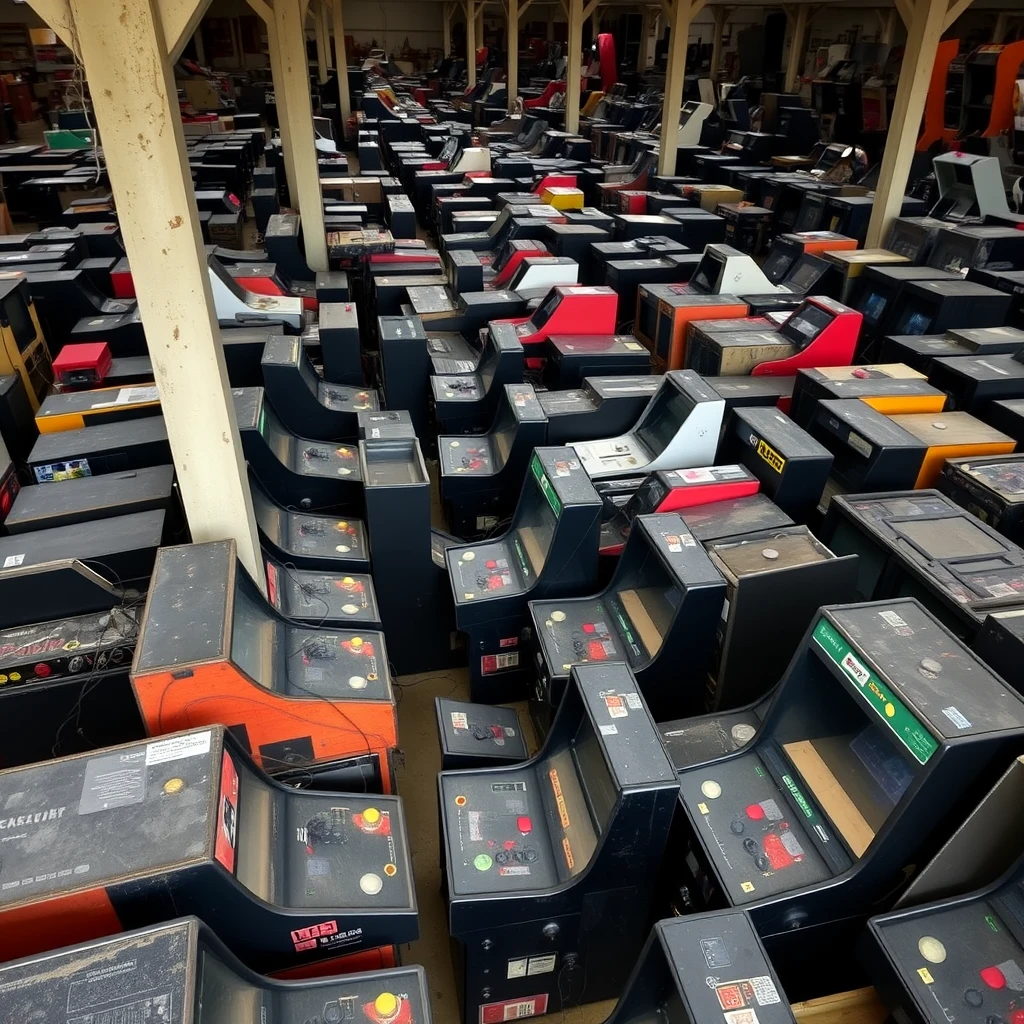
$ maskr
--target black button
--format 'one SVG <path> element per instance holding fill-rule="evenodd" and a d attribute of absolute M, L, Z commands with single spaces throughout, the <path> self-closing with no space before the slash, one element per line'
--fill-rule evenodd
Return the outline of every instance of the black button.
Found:
<path fill-rule="evenodd" d="M 534 849 L 528 848 L 523 851 L 524 860 L 528 863 L 533 863 L 537 861 L 538 857 L 538 852 Z"/>
<path fill-rule="evenodd" d="M 963 999 L 966 1004 L 973 1008 L 978 1008 L 982 1006 L 983 1002 L 983 997 L 980 991 L 974 988 L 970 988 L 964 991 Z"/>
<path fill-rule="evenodd" d="M 745 830 L 745 824 L 742 819 L 737 818 L 732 821 L 730 825 L 730 828 L 732 832 L 738 835 L 742 834 Z"/>
<path fill-rule="evenodd" d="M 767 856 L 760 854 L 754 858 L 755 867 L 762 871 L 767 871 L 770 866 L 770 862 Z"/>
<path fill-rule="evenodd" d="M 751 838 L 748 838 L 743 841 L 743 847 L 748 854 L 754 855 L 758 852 L 759 848 L 755 839 Z"/>

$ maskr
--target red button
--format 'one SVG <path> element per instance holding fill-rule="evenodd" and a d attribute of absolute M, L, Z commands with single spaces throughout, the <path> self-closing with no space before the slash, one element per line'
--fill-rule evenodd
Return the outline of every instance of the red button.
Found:
<path fill-rule="evenodd" d="M 44 678 L 50 676 L 52 669 L 47 663 L 39 663 L 34 668 L 34 672 L 37 677 Z"/>
<path fill-rule="evenodd" d="M 753 804 L 746 807 L 745 812 L 749 819 L 756 821 L 764 819 L 765 813 L 762 807 L 758 804 Z"/>
<path fill-rule="evenodd" d="M 1004 974 L 999 968 L 994 966 L 982 969 L 980 973 L 981 978 L 990 988 L 997 989 L 1001 989 L 1005 987 L 1006 981 Z"/>
<path fill-rule="evenodd" d="M 520 832 L 524 834 L 529 834 L 532 830 L 532 822 L 530 818 L 526 816 L 520 816 L 517 820 L 517 826 Z"/>
<path fill-rule="evenodd" d="M 869 371 L 862 369 L 857 369 L 852 372 L 852 376 L 861 379 L 869 377 Z"/>
<path fill-rule="evenodd" d="M 496 561 L 490 560 L 485 563 L 487 569 L 492 569 L 496 568 Z"/>
<path fill-rule="evenodd" d="M 1010 1020 L 1010 1024 L 1024 1024 L 1024 1010 L 1013 1011 Z"/>
<path fill-rule="evenodd" d="M 595 630 L 594 624 L 590 623 L 584 623 L 581 630 L 585 633 L 593 633 Z"/>

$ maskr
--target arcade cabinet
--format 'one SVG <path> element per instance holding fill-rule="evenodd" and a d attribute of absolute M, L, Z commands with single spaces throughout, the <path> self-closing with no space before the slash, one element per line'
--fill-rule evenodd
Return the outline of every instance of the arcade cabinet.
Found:
<path fill-rule="evenodd" d="M 654 925 L 624 990 L 606 1024 L 637 1024 L 644 1021 L 717 1022 L 721 1018 L 728 1024 L 796 1024 L 781 984 L 747 913 L 732 911 L 719 911 L 660 921 Z"/>
<path fill-rule="evenodd" d="M 288 619 L 266 601 L 237 560 L 233 540 L 162 548 L 157 557 L 132 670 L 132 682 L 147 730 L 153 735 L 217 722 L 226 724 L 254 759 L 268 770 L 303 767 L 313 774 L 349 771 L 360 780 L 368 773 L 382 792 L 394 791 L 390 753 L 398 745 L 395 706 L 383 633 L 369 631 L 351 632 L 300 625 Z"/>
<path fill-rule="evenodd" d="M 930 280 L 906 281 L 894 305 L 885 332 L 892 335 L 919 335 L 940 334 L 950 328 L 1000 326 L 1006 322 L 1013 297 L 1006 293 L 972 281 Z"/>
<path fill-rule="evenodd" d="M 652 910 L 657 867 L 661 862 L 678 793 L 678 781 L 628 667 L 619 664 L 575 666 L 550 734 L 538 755 L 523 765 L 470 771 L 442 772 L 439 781 L 442 851 L 442 877 L 463 1024 L 516 1019 L 556 1012 L 567 1006 L 619 995 L 643 946 Z"/>
<path fill-rule="evenodd" d="M 932 360 L 928 380 L 949 396 L 951 409 L 962 410 L 984 418 L 993 401 L 1024 398 L 1024 360 L 1018 354 L 1012 354 L 958 357 L 940 357 Z"/>
<path fill-rule="evenodd" d="M 581 387 L 562 391 L 541 391 L 538 396 L 548 422 L 547 442 L 551 445 L 566 444 L 599 436 L 609 436 L 625 432 L 636 422 L 662 381 L 662 376 L 650 375 L 637 377 L 587 377 Z"/>
<path fill-rule="evenodd" d="M 693 370 L 676 370 L 665 375 L 658 389 L 631 431 L 614 438 L 574 443 L 573 448 L 584 469 L 595 480 L 604 480 L 667 468 L 686 468 L 713 464 L 724 412 L 724 402 Z"/>
<path fill-rule="evenodd" d="M 455 437 L 439 436 L 437 440 L 440 474 L 439 487 L 449 529 L 458 536 L 468 539 L 486 533 L 508 518 L 514 509 L 527 463 L 534 448 L 546 444 L 547 420 L 537 394 L 530 384 L 505 384 L 505 399 L 501 404 L 491 428 L 486 434 Z"/>
<path fill-rule="evenodd" d="M 715 629 L 721 615 L 726 583 L 701 545 L 688 532 L 678 514 L 666 513 L 636 516 L 609 586 L 593 596 L 529 602 L 531 647 L 537 672 L 530 694 L 530 712 L 539 736 L 546 735 L 561 701 L 572 667 L 589 662 L 626 661 L 653 717 L 658 721 L 700 711 Z"/>
<path fill-rule="evenodd" d="M 264 974 L 416 939 L 418 927 L 410 854 L 401 801 L 396 797 L 294 790 L 262 774 L 228 730 L 214 726 L 0 772 L 4 822 L 14 822 L 4 846 L 4 871 L 19 881 L 0 890 L 0 954 L 5 960 L 45 952 L 56 942 L 80 942 L 198 912 L 223 943 L 249 967 Z M 94 977 L 89 988 L 90 1001 L 105 991 Z M 126 978 L 118 974 L 119 993 L 124 999 Z"/>
<path fill-rule="evenodd" d="M 1015 454 L 963 459 L 947 459 L 937 483 L 937 488 L 967 510 L 1019 545 L 1024 544 L 1024 454 Z"/>
<path fill-rule="evenodd" d="M 491 540 L 468 545 L 450 545 L 444 553 L 454 599 L 457 628 L 465 634 L 472 702 L 495 703 L 523 698 L 529 671 L 519 636 L 529 621 L 527 607 L 529 600 L 570 596 L 595 586 L 602 501 L 572 448 L 535 448 L 509 530 Z"/>
<path fill-rule="evenodd" d="M 83 1009 L 87 1020 L 115 1020 L 127 1013 L 171 1024 L 209 1024 L 251 1016 L 251 1020 L 378 1024 L 430 1024 L 430 1001 L 423 969 L 417 966 L 306 980 L 300 983 L 276 981 L 249 971 L 199 918 L 187 917 L 0 966 L 0 990 L 5 991 L 6 1010 L 17 1019 L 51 1019 Z"/>
<path fill-rule="evenodd" d="M 996 157 L 975 155 L 958 151 L 938 154 L 932 162 L 939 197 L 929 212 L 930 217 L 947 222 L 986 221 L 989 217 L 1009 219 L 1010 214 L 1000 163 Z"/>
<path fill-rule="evenodd" d="M 840 553 L 856 553 L 859 557 L 857 592 L 862 600 L 878 600 L 911 593 L 953 632 L 970 643 L 990 612 L 1024 605 L 1024 551 L 936 490 L 923 490 L 834 497 L 820 531 L 826 543 Z"/>
<path fill-rule="evenodd" d="M 442 758 L 442 770 L 488 768 L 521 763 L 529 757 L 525 739 L 516 710 L 510 707 L 476 704 L 439 697 L 434 700 Z"/>
<path fill-rule="evenodd" d="M 738 751 L 680 770 L 680 808 L 665 864 L 669 906 L 679 913 L 706 909 L 745 908 L 791 998 L 810 998 L 842 986 L 851 965 L 837 962 L 836 949 L 848 949 L 868 914 L 893 896 L 913 864 L 919 863 L 962 821 L 959 812 L 983 794 L 1024 743 L 1024 703 L 916 601 L 908 598 L 868 604 L 825 607 L 812 618 L 801 646 L 782 679 L 757 733 Z"/>
<path fill-rule="evenodd" d="M 1021 928 L 1020 908 L 1024 863 L 1020 859 L 999 880 L 981 890 L 908 909 L 904 908 L 871 918 L 857 950 L 876 989 L 896 1019 L 919 1024 L 945 1024 L 950 1020 L 1017 1023 L 1024 1018 L 1024 935 Z"/>
<path fill-rule="evenodd" d="M 41 327 L 26 278 L 22 273 L 0 273 L 0 375 L 16 374 L 20 377 L 34 412 L 38 408 L 53 382 L 51 355 Z"/>
<path fill-rule="evenodd" d="M 379 409 L 377 391 L 368 388 L 328 383 L 319 377 L 299 337 L 281 335 L 268 338 L 261 362 L 266 398 L 288 430 L 297 436 L 324 441 L 356 438 L 357 412 Z"/>

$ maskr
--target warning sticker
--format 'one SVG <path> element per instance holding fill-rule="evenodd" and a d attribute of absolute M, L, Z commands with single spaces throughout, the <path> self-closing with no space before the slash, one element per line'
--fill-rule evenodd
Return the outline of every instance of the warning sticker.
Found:
<path fill-rule="evenodd" d="M 468 730 L 468 719 L 466 714 L 462 712 L 451 712 L 450 715 L 453 729 L 458 730 Z"/>
<path fill-rule="evenodd" d="M 139 753 L 131 752 L 90 759 L 87 763 L 78 813 L 82 815 L 142 803 L 146 794 L 146 774 Z"/>
<path fill-rule="evenodd" d="M 507 966 L 507 980 L 521 978 L 526 976 L 528 958 L 509 959 Z"/>
<path fill-rule="evenodd" d="M 545 1014 L 548 1008 L 549 998 L 547 993 L 501 1001 L 481 1005 L 479 1011 L 478 1024 L 499 1024 Z"/>
<path fill-rule="evenodd" d="M 632 692 L 623 695 L 628 708 L 632 710 L 641 710 L 642 706 L 641 698 L 637 692 Z"/>
<path fill-rule="evenodd" d="M 608 710 L 610 718 L 619 718 L 628 717 L 628 710 L 624 705 L 623 698 L 618 695 L 611 694 L 603 696 L 604 701 Z"/>
<path fill-rule="evenodd" d="M 723 1014 L 725 1021 L 729 1024 L 759 1024 L 758 1018 L 755 1011 L 749 1007 L 744 1009 L 729 1011 Z"/>
<path fill-rule="evenodd" d="M 146 750 L 146 765 L 150 766 L 190 757 L 203 755 L 210 752 L 212 732 L 206 731 L 201 733 L 178 736 L 148 744 Z"/>
<path fill-rule="evenodd" d="M 527 975 L 531 976 L 554 972 L 557 958 L 557 954 L 551 954 L 542 956 L 529 958 L 527 969 Z"/>
<path fill-rule="evenodd" d="M 26 556 L 23 552 L 22 554 L 7 556 L 4 561 L 3 566 L 4 569 L 20 566 L 24 561 Z"/>

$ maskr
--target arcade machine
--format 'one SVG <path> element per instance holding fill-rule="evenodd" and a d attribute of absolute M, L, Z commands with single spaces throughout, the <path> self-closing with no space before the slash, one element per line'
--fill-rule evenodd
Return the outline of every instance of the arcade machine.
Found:
<path fill-rule="evenodd" d="M 8 452 L 2 436 L 0 436 L 0 534 L 8 532 L 5 527 L 5 523 L 12 509 L 21 487 L 17 469 Z"/>
<path fill-rule="evenodd" d="M 368 541 L 364 524 L 361 519 L 347 519 L 301 512 L 278 504 L 250 471 L 248 479 L 261 546 L 268 557 L 301 570 L 324 571 L 346 574 L 354 572 L 365 573 L 369 571 Z"/>
<path fill-rule="evenodd" d="M 369 575 L 331 572 L 323 570 L 302 570 L 276 560 L 264 553 L 263 560 L 267 581 L 267 600 L 284 617 L 294 622 L 317 627 L 381 631 L 381 622 L 372 579 Z"/>
<path fill-rule="evenodd" d="M 736 409 L 720 446 L 718 457 L 720 461 L 743 464 L 760 481 L 762 492 L 797 523 L 806 523 L 810 521 L 827 482 L 833 459 L 832 453 L 776 408 L 763 406 Z"/>
<path fill-rule="evenodd" d="M 537 394 L 529 383 L 505 385 L 505 398 L 487 434 L 453 437 L 439 436 L 437 440 L 440 469 L 439 487 L 449 529 L 458 536 L 468 539 L 487 533 L 506 520 L 514 509 L 528 460 L 534 448 L 546 444 L 547 422 Z"/>
<path fill-rule="evenodd" d="M 988 612 L 1024 605 L 1024 551 L 936 490 L 843 496 L 834 497 L 820 533 L 838 552 L 856 552 L 860 559 L 857 587 L 861 600 L 881 600 L 900 594 L 912 594 L 952 631 L 969 643 L 976 636 Z"/>
<path fill-rule="evenodd" d="M 791 999 L 817 996 L 846 980 L 834 950 L 850 948 L 867 915 L 891 897 L 911 869 L 961 821 L 956 812 L 987 789 L 1024 742 L 1024 703 L 914 600 L 906 598 L 868 604 L 826 607 L 812 617 L 802 644 L 781 680 L 757 734 L 739 750 L 680 770 L 680 808 L 665 866 L 669 903 L 677 912 L 731 907 L 746 909 Z"/>
<path fill-rule="evenodd" d="M 861 400 L 879 412 L 888 415 L 911 413 L 940 413 L 945 407 L 946 395 L 929 384 L 924 374 L 901 362 L 863 365 L 802 369 L 797 372 L 789 414 L 797 424 L 807 429 L 814 418 L 816 405 L 823 400 L 853 398 Z"/>
<path fill-rule="evenodd" d="M 391 662 L 398 675 L 451 667 L 456 646 L 451 592 L 444 554 L 446 547 L 460 541 L 431 527 L 431 481 L 418 441 L 404 430 L 359 442 L 360 466 L 364 484 L 369 556 L 377 576 L 375 590 L 385 633 L 402 637 L 402 643 L 392 646 Z"/>
<path fill-rule="evenodd" d="M 258 325 L 270 321 L 287 333 L 299 335 L 304 327 L 305 318 L 302 299 L 288 296 L 265 295 L 246 291 L 215 256 L 209 256 L 208 269 L 214 303 L 219 323 L 226 327 Z"/>
<path fill-rule="evenodd" d="M 1012 437 L 1020 444 L 1024 444 L 1024 398 L 994 402 L 990 408 L 988 415 L 990 422 L 1008 435 Z"/>
<path fill-rule="evenodd" d="M 466 638 L 472 702 L 493 703 L 523 698 L 529 670 L 521 650 L 521 632 L 528 623 L 528 601 L 569 596 L 593 587 L 596 582 L 600 520 L 602 501 L 572 448 L 540 448 L 534 450 L 516 511 L 506 532 L 489 541 L 448 547 L 444 554 L 454 598 L 456 625 Z"/>
<path fill-rule="evenodd" d="M 948 1022 L 950 1018 L 981 1022 L 1021 1020 L 1024 982 L 1020 902 L 1024 864 L 1019 859 L 1012 869 L 987 888 L 916 907 L 898 909 L 871 919 L 857 950 L 882 999 L 898 1019 L 919 1024 Z"/>
<path fill-rule="evenodd" d="M 359 475 L 358 454 L 355 446 L 298 437 L 285 428 L 275 412 L 266 401 L 263 387 L 232 390 L 243 451 L 253 473 L 276 502 L 287 507 L 296 507 L 304 511 L 350 511 L 361 506 L 362 482 Z"/>
<path fill-rule="evenodd" d="M 987 410 L 994 401 L 1024 398 L 1024 362 L 1019 353 L 976 357 L 942 357 L 932 360 L 928 380 L 949 396 L 949 407 L 987 418 Z"/>
<path fill-rule="evenodd" d="M 577 389 L 583 386 L 586 378 L 594 376 L 627 375 L 642 375 L 650 372 L 650 353 L 631 335 L 596 336 L 562 335 L 548 337 L 547 354 L 544 370 L 544 383 L 551 389 Z"/>
<path fill-rule="evenodd" d="M 852 301 L 857 282 L 866 267 L 874 265 L 901 264 L 909 263 L 908 258 L 883 249 L 858 249 L 850 251 L 830 251 L 822 254 L 822 258 L 832 265 L 830 278 L 825 287 L 829 294 L 837 297 L 839 301 L 848 304 Z"/>
<path fill-rule="evenodd" d="M 637 421 L 662 381 L 662 376 L 651 375 L 638 377 L 589 377 L 583 380 L 581 387 L 562 391 L 541 391 L 538 395 L 541 406 L 548 420 L 547 443 L 551 445 L 564 445 L 598 436 L 612 436 L 626 432 Z"/>
<path fill-rule="evenodd" d="M 430 400 L 438 435 L 482 433 L 490 428 L 504 394 L 503 386 L 522 382 L 524 348 L 514 326 L 506 321 L 489 324 L 484 346 L 477 369 L 469 373 L 454 373 L 447 371 L 430 377 Z"/>
<path fill-rule="evenodd" d="M 853 301 L 863 315 L 860 351 L 865 353 L 878 337 L 895 333 L 889 329 L 894 312 L 898 309 L 905 290 L 910 283 L 921 281 L 957 282 L 958 277 L 949 272 L 925 266 L 880 266 L 868 266 L 859 278 Z"/>
<path fill-rule="evenodd" d="M 262 972 L 292 968 L 415 939 L 419 930 L 402 802 L 397 797 L 297 791 L 262 774 L 229 730 L 214 726 L 0 772 L 5 820 L 23 823 L 6 836 L 4 867 L 20 881 L 0 893 L 0 954 L 5 960 L 45 952 L 56 942 L 85 941 L 188 914 L 201 913 L 223 943 L 250 968 Z M 117 974 L 115 989 L 105 988 L 94 974 L 80 1008 L 93 1011 L 101 994 L 126 996 L 127 975 Z M 136 1007 L 154 1020 L 172 1019 L 146 1003 Z M 164 984 L 173 982 L 164 963 L 160 966 Z"/>
<path fill-rule="evenodd" d="M 350 439 L 356 436 L 357 412 L 379 409 L 379 400 L 376 391 L 368 388 L 328 383 L 319 377 L 299 337 L 279 335 L 271 337 L 267 342 L 261 362 L 265 389 L 265 396 L 288 430 L 301 437 L 324 441 Z"/>
<path fill-rule="evenodd" d="M 477 704 L 435 697 L 435 707 L 442 758 L 442 771 L 487 768 L 521 763 L 529 757 L 525 739 L 516 710 L 510 707 Z"/>
<path fill-rule="evenodd" d="M 618 297 L 613 289 L 602 286 L 559 286 L 553 288 L 529 318 L 508 321 L 515 326 L 516 336 L 533 359 L 542 350 L 532 347 L 548 341 L 552 336 L 571 335 L 591 336 L 615 334 Z"/>
<path fill-rule="evenodd" d="M 16 374 L 20 377 L 33 410 L 37 410 L 53 382 L 51 354 L 40 325 L 33 299 L 24 275 L 16 273 L 0 273 L 0 375 Z"/>
<path fill-rule="evenodd" d="M 654 925 L 631 976 L 606 1024 L 632 1024 L 643 1021 L 668 1021 L 717 1022 L 722 1017 L 727 1024 L 795 1024 L 794 1017 L 780 983 L 747 913 L 723 910 L 661 921 Z"/>
<path fill-rule="evenodd" d="M 807 297 L 782 323 L 777 330 L 752 331 L 690 332 L 686 347 L 685 365 L 704 376 L 760 375 L 791 376 L 803 367 L 848 366 L 853 360 L 863 316 L 857 311 L 824 296 Z"/>
<path fill-rule="evenodd" d="M 115 1019 L 125 1013 L 137 1012 L 171 1024 L 207 1024 L 228 1019 L 250 1019 L 270 1022 L 285 1021 L 359 1022 L 363 1024 L 430 1024 L 430 1001 L 423 969 L 418 966 L 307 980 L 300 983 L 278 981 L 250 972 L 198 917 L 186 917 L 5 965 L 0 970 L 0 987 L 9 997 L 9 1012 L 19 1019 L 28 1019 L 35 1014 L 46 1020 L 84 1008 L 92 1019 Z"/>
<path fill-rule="evenodd" d="M 636 516 L 609 586 L 592 596 L 529 602 L 531 648 L 536 675 L 530 694 L 530 713 L 539 736 L 547 735 L 575 665 L 594 662 L 626 661 L 653 717 L 659 721 L 700 711 L 715 629 L 721 613 L 726 584 L 704 549 L 686 529 L 677 513 Z"/>
<path fill-rule="evenodd" d="M 628 668 L 621 664 L 575 666 L 550 734 L 538 755 L 520 766 L 440 773 L 439 779 L 442 845 L 442 878 L 463 1024 L 524 1018 L 557 1012 L 566 1006 L 618 996 L 642 948 L 652 912 L 656 871 L 663 854 L 678 793 L 677 777 Z"/>
<path fill-rule="evenodd" d="M 938 489 L 964 508 L 1018 545 L 1024 544 L 1024 454 L 992 456 L 977 459 L 947 459 L 937 483 Z"/>
<path fill-rule="evenodd" d="M 1006 321 L 1013 297 L 1005 292 L 970 281 L 928 280 L 907 281 L 892 309 L 885 333 L 892 335 L 919 335 L 940 334 L 950 328 L 1002 326 Z"/>
<path fill-rule="evenodd" d="M 626 433 L 613 438 L 575 443 L 573 449 L 584 470 L 593 480 L 605 480 L 667 468 L 686 468 L 713 464 L 724 412 L 724 401 L 692 370 L 678 370 L 667 373 L 635 426 Z"/>
<path fill-rule="evenodd" d="M 477 292 L 465 292 L 453 297 L 446 284 L 410 285 L 406 290 L 407 302 L 401 304 L 401 312 L 419 317 L 427 330 L 471 334 L 486 326 L 490 322 L 523 315 L 529 307 L 525 297 L 511 290 L 490 289 Z"/>
<path fill-rule="evenodd" d="M 41 403 L 35 419 L 40 434 L 53 433 L 90 427 L 100 422 L 117 422 L 157 415 L 161 412 L 159 392 L 155 384 L 148 383 L 140 386 L 100 388 L 93 390 L 49 394 Z"/>
<path fill-rule="evenodd" d="M 992 612 L 986 617 L 981 630 L 971 648 L 994 671 L 1008 681 L 1012 680 L 1013 687 L 1020 693 L 1019 668 L 1024 651 L 1024 608 Z"/>
<path fill-rule="evenodd" d="M 269 604 L 236 560 L 234 541 L 226 541 L 161 548 L 155 566 L 132 670 L 132 682 L 146 728 L 152 735 L 219 722 L 227 724 L 252 757 L 267 770 L 302 767 L 314 776 L 321 774 L 370 780 L 370 791 L 392 792 L 394 787 L 390 756 L 397 743 L 395 705 L 383 633 L 368 631 L 352 632 L 298 625 Z"/>
<path fill-rule="evenodd" d="M 784 233 L 777 236 L 761 268 L 766 277 L 772 284 L 781 285 L 791 276 L 795 267 L 806 257 L 820 256 L 827 251 L 853 250 L 857 248 L 857 240 L 831 231 L 811 231 L 796 233 Z"/>
<path fill-rule="evenodd" d="M 969 270 L 1012 270 L 1024 267 L 1024 236 L 1015 226 L 995 224 L 963 225 L 942 227 L 938 232 L 927 265 L 965 276 Z"/>
<path fill-rule="evenodd" d="M 953 357 L 957 356 L 1014 354 L 1024 348 L 1024 332 L 1015 327 L 995 327 L 997 328 L 959 329 L 948 331 L 943 336 L 915 335 L 906 336 L 890 335 L 882 341 L 881 358 L 886 361 L 899 361 L 927 375 L 934 359 L 941 356 Z"/>

